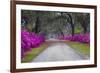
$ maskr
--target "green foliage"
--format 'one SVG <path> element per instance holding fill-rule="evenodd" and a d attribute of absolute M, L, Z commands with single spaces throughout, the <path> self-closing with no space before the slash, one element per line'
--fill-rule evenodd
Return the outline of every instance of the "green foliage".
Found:
<path fill-rule="evenodd" d="M 75 29 L 75 34 L 83 33 L 82 32 L 83 30 L 81 26 L 76 26 Z"/>

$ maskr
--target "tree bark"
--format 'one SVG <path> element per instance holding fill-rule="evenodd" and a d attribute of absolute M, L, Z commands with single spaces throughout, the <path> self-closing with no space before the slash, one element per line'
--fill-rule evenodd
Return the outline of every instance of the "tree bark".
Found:
<path fill-rule="evenodd" d="M 71 27 L 72 31 L 72 36 L 74 36 L 74 25 L 72 17 L 70 14 L 66 14 L 69 16 L 70 20 Z"/>
<path fill-rule="evenodd" d="M 39 17 L 36 17 L 35 28 L 35 33 L 39 33 L 39 23 L 40 25 Z"/>

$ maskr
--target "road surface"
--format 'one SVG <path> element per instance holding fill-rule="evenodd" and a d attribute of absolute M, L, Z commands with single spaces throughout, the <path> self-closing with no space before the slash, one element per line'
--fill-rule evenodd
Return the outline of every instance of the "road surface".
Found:
<path fill-rule="evenodd" d="M 54 61 L 64 61 L 73 60 L 71 61 L 76 60 L 83 60 L 88 59 L 84 56 L 77 53 L 79 52 L 77 52 L 73 49 L 64 43 L 56 43 L 54 44 L 55 43 L 52 44 L 42 52 L 35 58 L 31 61 L 34 62 L 47 62 L 51 61 L 49 62 Z"/>

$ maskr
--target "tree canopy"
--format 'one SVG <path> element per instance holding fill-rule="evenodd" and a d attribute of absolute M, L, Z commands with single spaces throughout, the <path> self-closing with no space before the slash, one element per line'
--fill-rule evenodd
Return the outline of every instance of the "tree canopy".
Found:
<path fill-rule="evenodd" d="M 50 11 L 42 11 L 26 10 L 22 10 L 21 13 L 21 26 L 22 28 L 26 28 L 29 30 L 27 31 L 38 33 L 36 34 L 41 34 L 41 33 L 45 35 L 46 37 L 50 37 L 50 35 L 54 35 L 53 34 L 55 35 L 51 37 L 53 37 L 59 36 L 60 35 L 65 36 L 63 35 L 71 34 L 72 36 L 76 33 L 85 33 L 90 32 L 90 14 L 88 13 L 81 13 L 77 12 L 79 13 L 73 12 L 66 12 Z"/>

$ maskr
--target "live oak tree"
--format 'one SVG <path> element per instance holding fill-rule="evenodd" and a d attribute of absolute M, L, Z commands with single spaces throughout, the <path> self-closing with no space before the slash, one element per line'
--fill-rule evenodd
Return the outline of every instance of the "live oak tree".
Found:
<path fill-rule="evenodd" d="M 22 10 L 21 16 L 21 20 L 22 21 L 21 23 L 23 29 L 23 27 L 27 29 L 31 32 L 34 32 L 38 34 L 42 34 L 41 33 L 46 35 L 47 36 L 55 34 L 55 37 L 63 35 L 61 36 L 63 36 L 67 34 L 71 34 L 73 36 L 76 32 L 76 30 L 79 30 L 80 33 L 85 33 L 89 32 L 90 26 L 89 27 L 90 21 L 90 17 L 89 13 L 80 13 L 70 12 L 66 12 L 50 11 L 42 11 L 26 10 Z M 78 29 L 79 28 L 81 29 Z"/>

